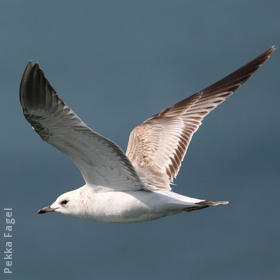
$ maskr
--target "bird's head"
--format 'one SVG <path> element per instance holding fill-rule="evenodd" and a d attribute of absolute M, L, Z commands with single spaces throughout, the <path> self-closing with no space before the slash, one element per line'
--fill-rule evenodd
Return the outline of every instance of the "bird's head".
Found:
<path fill-rule="evenodd" d="M 58 197 L 51 205 L 44 207 L 39 210 L 38 209 L 38 214 L 42 214 L 52 212 L 58 212 L 63 214 L 77 216 L 79 215 L 78 210 L 79 212 L 79 208 L 77 206 L 77 197 L 78 193 L 74 190 L 63 194 Z"/>

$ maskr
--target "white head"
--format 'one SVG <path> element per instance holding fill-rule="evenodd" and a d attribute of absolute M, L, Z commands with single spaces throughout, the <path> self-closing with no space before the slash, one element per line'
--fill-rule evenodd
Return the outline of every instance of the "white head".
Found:
<path fill-rule="evenodd" d="M 82 215 L 80 199 L 80 191 L 78 190 L 74 190 L 65 193 L 61 195 L 49 206 L 44 207 L 38 211 L 38 214 L 42 214 L 50 212 L 57 212 L 68 215 L 76 216 L 80 216 Z"/>

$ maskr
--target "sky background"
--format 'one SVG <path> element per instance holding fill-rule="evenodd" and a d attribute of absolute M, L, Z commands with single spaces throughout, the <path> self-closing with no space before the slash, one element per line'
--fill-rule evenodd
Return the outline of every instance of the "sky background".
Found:
<path fill-rule="evenodd" d="M 1 273 L 0 279 L 48 280 L 53 279 L 134 279 L 240 279 L 279 279 L 280 244 L 279 199 L 280 194 L 279 145 L 280 95 L 279 91 L 280 35 L 279 1 L 185 1 L 181 0 L 101 1 L 28 1 L 10 0 L 0 2 L 0 93 L 1 135 L 0 139 L 1 163 L 1 231 L 4 224 L 3 207 L 12 207 L 16 218 L 14 245 L 14 274 L 7 277 Z M 55 200 L 59 194 L 83 185 L 83 180 L 78 170 L 66 156 L 42 141 L 31 128 L 23 116 L 18 97 L 19 82 L 28 60 L 39 62 L 58 94 L 87 124 L 125 149 L 130 131 L 137 125 L 152 115 L 218 80 L 254 58 L 273 44 L 279 47 L 266 64 L 226 102 L 209 115 L 193 138 L 176 183 L 175 191 L 189 196 L 214 200 L 230 200 L 230 205 L 186 213 L 140 224 L 105 224 L 77 219 L 57 214 L 37 215 L 35 211 Z M 3 268 L 3 248 L 1 247 L 1 271 Z"/>

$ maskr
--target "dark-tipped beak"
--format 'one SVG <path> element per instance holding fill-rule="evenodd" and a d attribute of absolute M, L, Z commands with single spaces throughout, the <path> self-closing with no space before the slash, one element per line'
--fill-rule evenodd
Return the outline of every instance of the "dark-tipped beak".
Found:
<path fill-rule="evenodd" d="M 37 214 L 38 212 L 38 214 L 42 214 L 50 212 L 54 212 L 55 210 L 55 208 L 51 208 L 50 206 L 46 206 L 46 207 L 41 208 L 43 209 L 38 210 Z"/>

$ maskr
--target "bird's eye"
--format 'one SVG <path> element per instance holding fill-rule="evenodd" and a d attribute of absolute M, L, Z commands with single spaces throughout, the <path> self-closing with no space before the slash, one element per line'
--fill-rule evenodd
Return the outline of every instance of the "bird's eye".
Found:
<path fill-rule="evenodd" d="M 62 200 L 60 204 L 62 205 L 66 205 L 68 202 L 68 200 Z"/>

